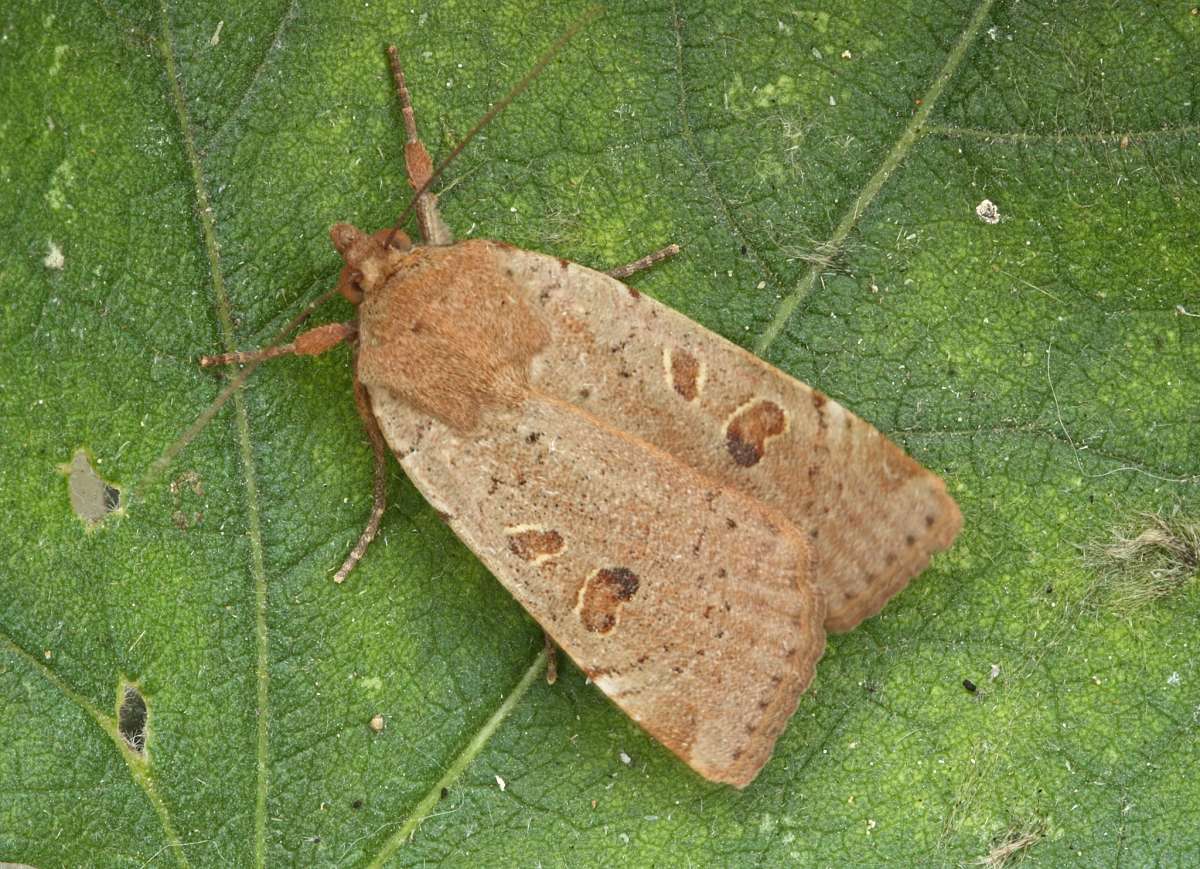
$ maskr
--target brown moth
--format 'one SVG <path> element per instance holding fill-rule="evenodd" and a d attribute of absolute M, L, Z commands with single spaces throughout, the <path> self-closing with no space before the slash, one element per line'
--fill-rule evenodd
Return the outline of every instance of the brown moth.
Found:
<path fill-rule="evenodd" d="M 429 503 L 583 672 L 632 719 L 705 778 L 744 787 L 759 773 L 812 677 L 828 631 L 846 631 L 876 613 L 956 537 L 962 516 L 941 481 L 867 423 L 833 400 L 617 279 L 674 252 L 673 247 L 609 273 L 487 239 L 454 241 L 428 188 L 437 174 L 418 134 L 402 71 L 389 48 L 407 134 L 405 154 L 422 243 L 388 228 L 369 235 L 346 223 L 329 233 L 345 263 L 338 289 L 358 307 L 355 321 L 310 329 L 284 348 L 204 358 L 205 364 L 255 361 L 284 353 L 315 354 L 348 340 L 355 344 L 355 397 L 376 451 L 375 506 L 367 529 L 336 578 L 341 581 L 366 550 L 383 514 L 385 443 Z M 537 74 L 570 31 L 482 122 L 479 129 Z"/>

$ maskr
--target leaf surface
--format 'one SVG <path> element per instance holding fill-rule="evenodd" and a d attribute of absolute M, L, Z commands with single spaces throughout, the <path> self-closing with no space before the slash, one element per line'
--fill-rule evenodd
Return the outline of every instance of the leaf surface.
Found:
<path fill-rule="evenodd" d="M 0 14 L 0 292 L 0 536 L 0 860 L 32 864 L 171 865 L 967 863 L 1008 849 L 1053 864 L 1200 863 L 1200 676 L 1195 579 L 1136 609 L 1119 608 L 1082 552 L 1155 513 L 1200 522 L 1200 18 L 1189 4 L 1009 2 L 613 3 L 445 174 L 442 212 L 459 237 L 488 236 L 607 269 L 675 240 L 685 254 L 636 279 L 637 286 L 843 402 L 945 477 L 966 518 L 958 544 L 876 618 L 831 642 L 816 679 L 759 780 L 743 793 L 702 781 L 630 723 L 569 665 L 552 688 L 541 679 L 541 634 L 393 467 L 382 536 L 345 587 L 329 581 L 369 513 L 371 456 L 353 407 L 348 351 L 266 365 L 159 475 L 149 471 L 226 382 L 196 366 L 200 353 L 259 346 L 336 279 L 340 261 L 326 239 L 333 221 L 385 227 L 406 203 L 399 120 L 381 46 L 398 43 L 424 139 L 440 158 L 584 8 L 583 4 L 294 3 L 12 4 Z M 121 509 L 90 528 L 72 510 L 73 460 L 119 493 Z M 146 703 L 142 751 L 129 747 L 139 730 L 133 695 Z M 976 215 L 985 198 L 999 210 L 996 224 Z M 317 320 L 346 319 L 341 301 Z"/>

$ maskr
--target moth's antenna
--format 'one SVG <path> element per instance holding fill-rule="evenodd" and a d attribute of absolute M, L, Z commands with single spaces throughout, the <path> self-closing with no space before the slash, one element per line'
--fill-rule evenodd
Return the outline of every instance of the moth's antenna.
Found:
<path fill-rule="evenodd" d="M 418 188 L 395 224 L 386 243 L 390 246 L 396 234 L 413 211 L 417 201 L 433 184 L 457 156 L 461 153 L 474 137 L 515 100 L 535 80 L 562 49 L 569 40 L 605 10 L 600 6 L 593 6 L 576 19 L 568 28 L 539 58 L 529 71 L 502 99 L 495 103 L 441 162 L 436 167 L 428 179 Z"/>
<path fill-rule="evenodd" d="M 153 461 L 145 473 L 131 486 L 131 500 L 138 500 L 153 481 L 168 468 L 175 458 L 207 425 L 222 407 L 245 382 L 266 357 L 247 363 L 221 391 L 213 401 L 179 437 L 165 449 L 159 457 Z M 279 331 L 267 346 L 275 346 L 300 326 L 315 310 L 338 294 L 336 288 L 326 292 L 311 302 Z"/>

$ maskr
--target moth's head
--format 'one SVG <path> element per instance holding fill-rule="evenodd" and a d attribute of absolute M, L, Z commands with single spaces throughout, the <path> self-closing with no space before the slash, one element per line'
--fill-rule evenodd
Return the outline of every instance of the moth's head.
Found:
<path fill-rule="evenodd" d="M 353 304 L 360 304 L 366 292 L 371 292 L 380 287 L 400 264 L 403 253 L 411 249 L 411 240 L 404 232 L 390 228 L 380 230 L 369 236 L 351 224 L 340 223 L 334 225 L 330 231 L 331 240 L 346 264 L 342 270 L 337 288 L 340 293 Z"/>

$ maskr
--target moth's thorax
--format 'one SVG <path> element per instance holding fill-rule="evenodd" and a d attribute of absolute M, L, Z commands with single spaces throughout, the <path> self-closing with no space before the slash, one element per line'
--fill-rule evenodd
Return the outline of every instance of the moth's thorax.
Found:
<path fill-rule="evenodd" d="M 549 341 L 549 331 L 542 314 L 531 309 L 505 263 L 505 248 L 485 240 L 472 240 L 453 245 L 414 247 L 397 260 L 394 271 L 364 297 L 359 309 L 360 344 L 357 375 L 370 390 L 386 389 L 420 410 L 463 433 L 475 429 L 486 410 L 516 407 L 526 396 L 531 360 Z"/>

